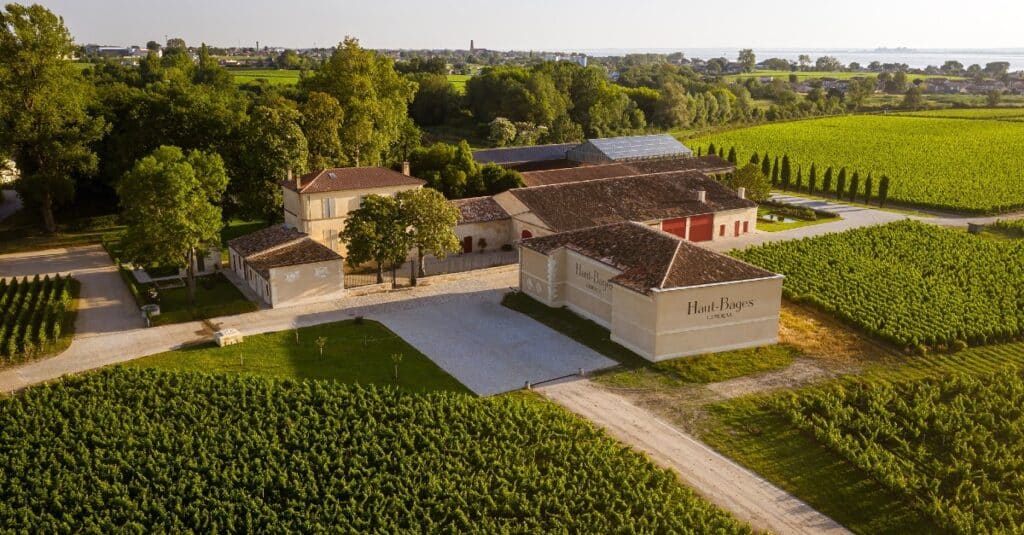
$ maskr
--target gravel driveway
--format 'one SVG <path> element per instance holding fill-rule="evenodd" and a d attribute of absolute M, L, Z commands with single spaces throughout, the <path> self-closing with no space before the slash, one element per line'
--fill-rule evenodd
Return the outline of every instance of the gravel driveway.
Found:
<path fill-rule="evenodd" d="M 0 278 L 55 274 L 70 274 L 81 282 L 81 287 L 75 335 L 75 339 L 106 333 L 124 331 L 144 327 L 144 322 L 134 300 L 110 258 L 100 245 L 64 249 L 57 249 L 0 255 Z"/>
<path fill-rule="evenodd" d="M 533 384 L 575 374 L 582 368 L 587 372 L 612 367 L 617 363 L 525 316 L 501 305 L 500 301 L 507 290 L 501 289 L 463 294 L 456 298 L 428 307 L 397 310 L 372 315 L 420 351 L 478 395 L 491 395 L 522 388 L 527 380 Z"/>

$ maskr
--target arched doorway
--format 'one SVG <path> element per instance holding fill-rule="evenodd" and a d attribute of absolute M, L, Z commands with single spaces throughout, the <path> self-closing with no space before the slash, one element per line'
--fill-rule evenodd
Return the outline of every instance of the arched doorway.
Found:
<path fill-rule="evenodd" d="M 533 237 L 532 233 L 528 230 L 523 229 L 521 233 L 521 239 L 528 239 Z"/>

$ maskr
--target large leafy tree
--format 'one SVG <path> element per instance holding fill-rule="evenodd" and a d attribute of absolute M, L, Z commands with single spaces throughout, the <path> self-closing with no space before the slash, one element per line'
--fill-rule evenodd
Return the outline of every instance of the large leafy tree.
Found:
<path fill-rule="evenodd" d="M 186 155 L 181 149 L 171 146 L 163 146 L 137 162 L 118 184 L 117 191 L 121 200 L 123 219 L 127 226 L 122 242 L 125 259 L 138 264 L 156 263 L 186 267 L 189 301 L 195 303 L 195 275 L 192 264 L 196 254 L 219 242 L 222 219 L 220 204 L 228 182 L 223 161 L 219 155 L 194 150 Z"/>
<path fill-rule="evenodd" d="M 391 59 L 360 47 L 357 39 L 346 38 L 328 60 L 323 62 L 317 72 L 300 82 L 300 87 L 307 91 L 320 91 L 336 98 L 344 111 L 341 133 L 342 150 L 348 159 L 361 165 L 379 164 L 390 147 L 399 141 L 407 115 L 407 107 L 415 96 L 416 84 L 397 74 Z"/>
<path fill-rule="evenodd" d="M 17 4 L 8 4 L 0 14 L 0 150 L 10 153 L 21 173 L 18 189 L 21 197 L 39 209 L 45 231 L 56 232 L 54 209 L 73 198 L 75 186 L 74 175 L 95 173 L 98 161 L 89 144 L 101 137 L 105 128 L 105 122 L 86 113 L 93 96 L 91 88 L 67 60 L 75 49 L 73 40 L 62 19 L 38 4 L 27 7 Z"/>
<path fill-rule="evenodd" d="M 439 125 L 457 118 L 461 108 L 462 96 L 444 74 L 418 73 L 409 77 L 417 83 L 418 88 L 414 98 L 409 108 L 409 113 L 418 125 L 425 126 Z"/>
<path fill-rule="evenodd" d="M 398 200 L 410 239 L 410 245 L 417 249 L 419 275 L 425 276 L 423 260 L 426 253 L 441 259 L 460 250 L 460 245 L 453 228 L 458 224 L 459 212 L 440 192 L 430 188 L 422 188 L 398 193 Z"/>
<path fill-rule="evenodd" d="M 736 189 L 742 187 L 746 189 L 746 197 L 755 202 L 762 202 L 768 199 L 770 194 L 772 185 L 770 180 L 755 164 L 747 164 L 747 165 L 728 175 L 724 182 L 729 188 Z"/>
<path fill-rule="evenodd" d="M 340 237 L 346 245 L 347 253 L 346 262 L 354 268 L 369 262 L 375 262 L 378 283 L 383 283 L 384 266 L 399 264 L 405 260 L 411 247 L 411 238 L 403 212 L 399 202 L 395 197 L 388 196 L 370 195 L 365 198 L 361 207 L 350 213 Z"/>
<path fill-rule="evenodd" d="M 299 123 L 300 115 L 286 100 L 273 100 L 255 106 L 251 111 L 249 121 L 242 136 L 242 145 L 245 149 L 239 165 L 239 172 L 233 177 L 232 194 L 240 204 L 241 212 L 248 217 L 258 218 L 271 222 L 280 219 L 282 202 L 281 182 L 287 175 L 288 170 L 299 173 L 304 171 L 309 157 L 307 142 Z"/>
<path fill-rule="evenodd" d="M 313 170 L 344 165 L 349 162 L 343 153 L 340 132 L 344 118 L 344 112 L 336 98 L 324 93 L 311 91 L 306 102 L 299 108 L 302 115 L 301 126 L 307 141 L 308 149 L 308 169 Z"/>

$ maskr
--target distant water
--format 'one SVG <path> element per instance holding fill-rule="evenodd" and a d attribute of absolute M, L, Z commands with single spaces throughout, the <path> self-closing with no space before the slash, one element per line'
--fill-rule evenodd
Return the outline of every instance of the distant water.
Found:
<path fill-rule="evenodd" d="M 760 49 L 754 48 L 758 61 L 774 57 L 796 61 L 801 54 L 809 55 L 814 60 L 822 56 L 833 56 L 845 65 L 855 61 L 865 66 L 874 61 L 885 63 L 902 63 L 914 68 L 924 68 L 930 65 L 940 66 L 947 60 L 960 61 L 966 67 L 972 64 L 978 64 L 983 67 L 989 62 L 1004 61 L 1009 62 L 1011 71 L 1024 70 L 1024 49 L 900 49 L 880 50 L 858 49 Z M 659 48 L 657 49 L 593 49 L 580 51 L 592 56 L 607 56 L 637 53 L 654 53 L 667 54 L 675 52 L 683 52 L 687 58 L 695 58 L 708 59 L 718 57 L 725 57 L 735 61 L 739 48 Z"/>

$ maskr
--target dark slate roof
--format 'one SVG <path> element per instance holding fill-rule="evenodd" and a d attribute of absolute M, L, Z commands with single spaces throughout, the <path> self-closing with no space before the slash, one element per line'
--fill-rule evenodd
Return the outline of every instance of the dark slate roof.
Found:
<path fill-rule="evenodd" d="M 490 196 L 478 197 L 448 201 L 460 211 L 459 224 L 470 223 L 475 223 L 500 220 L 509 219 L 510 215 Z"/>
<path fill-rule="evenodd" d="M 488 149 L 473 152 L 474 161 L 482 164 L 493 163 L 500 165 L 509 165 L 530 162 L 537 162 L 555 160 L 564 160 L 568 150 L 578 145 L 570 142 L 570 144 L 558 144 Z"/>
<path fill-rule="evenodd" d="M 290 244 L 255 255 L 246 259 L 247 264 L 267 279 L 271 268 L 283 267 L 343 259 L 340 255 L 329 248 L 307 237 L 294 243 Z"/>
<path fill-rule="evenodd" d="M 520 174 L 528 187 L 567 183 L 618 177 L 682 171 L 698 171 L 705 174 L 717 174 L 735 171 L 735 165 L 716 155 L 707 155 L 699 157 L 678 157 L 635 161 L 626 163 L 616 163 L 524 172 Z"/>
<path fill-rule="evenodd" d="M 284 225 L 275 225 L 233 239 L 228 242 L 228 246 L 233 249 L 244 258 L 260 252 L 292 242 L 307 236 L 294 228 Z"/>
<path fill-rule="evenodd" d="M 624 164 L 609 164 L 605 165 L 599 165 L 526 172 L 521 173 L 524 183 L 529 187 L 576 182 L 599 179 L 634 175 L 639 174 L 632 166 Z"/>
<path fill-rule="evenodd" d="M 730 162 L 716 155 L 704 155 L 699 157 L 674 158 L 658 159 L 631 162 L 630 166 L 636 170 L 638 174 L 656 173 L 680 171 L 697 171 L 707 174 L 716 174 L 736 171 L 736 166 Z"/>
<path fill-rule="evenodd" d="M 697 172 L 689 171 L 613 178 L 509 190 L 511 194 L 523 203 L 555 233 L 614 223 L 633 221 L 640 222 L 685 217 L 728 210 L 757 207 L 756 203 L 739 197 L 731 190 L 717 181 Z M 697 201 L 697 193 L 700 189 L 706 192 L 706 202 Z"/>
<path fill-rule="evenodd" d="M 689 243 L 677 237 L 639 223 L 618 223 L 524 240 L 520 245 L 546 255 L 562 247 L 603 263 L 622 272 L 610 281 L 640 293 L 649 294 L 656 289 L 669 289 L 773 277 L 778 275 L 760 268 Z"/>
<path fill-rule="evenodd" d="M 282 184 L 289 189 L 303 193 L 317 193 L 335 191 L 370 189 L 377 188 L 399 186 L 422 186 L 426 181 L 405 175 L 391 169 L 380 167 L 353 167 L 351 168 L 335 168 L 319 170 L 299 177 L 301 188 L 297 188 L 295 182 L 285 180 Z"/>

